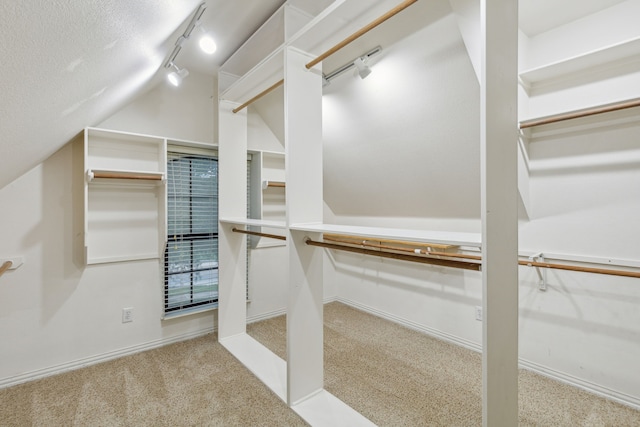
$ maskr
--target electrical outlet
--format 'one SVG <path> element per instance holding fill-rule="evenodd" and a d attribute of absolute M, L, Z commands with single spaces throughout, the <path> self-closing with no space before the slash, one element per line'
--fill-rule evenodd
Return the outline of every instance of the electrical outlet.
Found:
<path fill-rule="evenodd" d="M 123 308 L 122 311 L 122 323 L 134 322 L 133 321 L 133 307 L 128 307 L 130 308 Z"/>
<path fill-rule="evenodd" d="M 483 319 L 483 311 L 481 306 L 476 306 L 475 309 L 475 319 L 478 321 L 482 321 Z"/>

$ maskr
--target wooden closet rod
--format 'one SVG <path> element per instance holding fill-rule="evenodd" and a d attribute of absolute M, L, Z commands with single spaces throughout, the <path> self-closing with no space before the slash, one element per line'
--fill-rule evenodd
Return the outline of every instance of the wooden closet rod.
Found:
<path fill-rule="evenodd" d="M 281 181 L 275 181 L 265 180 L 263 183 L 263 188 L 274 188 L 272 187 L 281 188 L 286 188 L 286 183 Z"/>
<path fill-rule="evenodd" d="M 519 265 L 523 265 L 537 267 L 549 268 L 573 271 L 619 276 L 627 277 L 640 278 L 640 272 L 634 272 L 622 270 L 618 270 L 597 268 L 577 266 L 562 264 L 529 261 L 523 260 L 518 260 Z"/>
<path fill-rule="evenodd" d="M 106 172 L 93 172 L 93 178 L 122 179 L 148 180 L 153 180 L 162 181 L 162 175 L 150 175 L 138 173 L 128 173 Z"/>
<path fill-rule="evenodd" d="M 434 265 L 480 271 L 481 264 L 468 262 L 449 260 L 445 260 L 437 258 L 431 258 L 414 255 L 404 254 L 391 252 L 387 252 L 382 250 L 374 250 L 349 246 L 337 244 L 316 241 L 306 238 L 305 242 L 307 245 L 362 254 L 386 258 L 415 262 Z"/>
<path fill-rule="evenodd" d="M 483 257 L 475 255 L 451 253 L 418 249 L 404 248 L 379 244 L 367 243 L 367 240 L 372 241 L 380 240 L 373 238 L 364 240 L 361 242 L 350 241 L 336 238 L 331 235 L 325 235 L 324 239 L 350 244 L 411 253 L 417 253 L 426 255 L 443 257 L 464 259 L 477 261 L 481 261 Z M 518 264 L 524 266 L 548 268 L 597 274 L 601 274 L 636 278 L 640 278 L 640 272 L 635 272 L 623 270 L 608 269 L 589 267 L 577 266 L 564 264 L 541 262 L 526 260 L 518 260 Z M 416 244 L 406 241 L 398 241 L 403 244 L 416 246 Z"/>
<path fill-rule="evenodd" d="M 250 235 L 275 239 L 282 240 L 286 240 L 286 236 L 265 233 L 239 229 L 238 229 L 234 227 L 232 230 L 234 232 Z"/>
<path fill-rule="evenodd" d="M 0 268 L 0 276 L 1 276 L 13 265 L 12 261 L 5 261 Z"/>
<path fill-rule="evenodd" d="M 417 1 L 418 0 L 406 0 L 375 20 L 346 38 L 304 66 L 308 69 L 311 68 L 328 57 L 332 55 L 344 47 L 363 35 L 387 20 L 403 10 Z"/>
<path fill-rule="evenodd" d="M 538 119 L 527 120 L 520 123 L 520 129 L 524 129 L 537 126 L 549 124 L 572 119 L 621 110 L 640 106 L 640 98 L 637 98 L 629 100 L 585 109 L 572 111 Z"/>
<path fill-rule="evenodd" d="M 234 114 L 240 111 L 259 99 L 271 92 L 280 86 L 284 84 L 284 79 L 281 79 L 281 80 L 277 82 L 268 88 L 258 94 L 241 105 L 232 110 Z"/>
<path fill-rule="evenodd" d="M 457 248 L 457 245 L 443 244 L 434 243 L 416 242 L 405 241 L 392 239 L 376 238 L 365 237 L 361 238 L 352 235 L 334 234 L 325 233 L 322 237 L 326 240 L 338 241 L 344 243 L 360 244 L 362 242 L 371 241 L 405 245 L 409 245 L 413 247 L 435 248 L 442 249 L 446 249 Z M 343 239 L 351 239 L 351 241 L 345 240 Z M 414 252 L 412 248 L 410 252 Z"/>

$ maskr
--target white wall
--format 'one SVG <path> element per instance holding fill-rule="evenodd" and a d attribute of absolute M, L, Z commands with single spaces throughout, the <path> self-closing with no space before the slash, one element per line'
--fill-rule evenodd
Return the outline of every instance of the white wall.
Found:
<path fill-rule="evenodd" d="M 325 201 L 329 220 L 343 224 L 479 232 L 479 103 L 477 81 L 451 14 L 385 50 L 385 54 L 365 81 L 345 75 L 325 90 L 324 104 L 325 156 Z M 612 260 L 640 260 L 640 166 L 640 121 L 635 110 L 626 112 L 535 130 L 528 144 L 529 166 L 529 193 L 533 220 L 521 216 L 520 249 Z M 640 279 L 550 270 L 546 293 L 537 289 L 538 276 L 533 268 L 520 267 L 520 357 L 524 366 L 640 407 L 640 371 L 636 368 L 640 355 Z M 332 254 L 325 280 L 336 285 L 337 299 L 477 350 L 481 347 L 481 322 L 475 320 L 475 306 L 481 306 L 481 274 L 337 252 Z M 571 108 L 580 98 L 563 98 L 564 105 L 534 105 L 535 114 L 551 113 L 550 108 Z M 523 41 L 522 49 L 538 49 L 542 39 Z M 594 80 L 583 79 L 578 87 L 597 92 Z M 531 61 L 538 61 L 539 51 L 526 52 Z M 383 74 L 384 83 L 373 79 Z M 551 99 L 550 90 L 541 91 Z M 448 46 L 440 52 L 436 46 Z"/>
<path fill-rule="evenodd" d="M 213 330 L 213 312 L 162 322 L 162 283 L 159 260 L 151 260 L 87 266 L 83 265 L 82 214 L 83 147 L 81 140 L 67 145 L 41 164 L 0 190 L 3 201 L 0 222 L 9 226 L 3 228 L 3 238 L 0 243 L 0 254 L 25 257 L 25 264 L 0 278 L 0 340 L 5 343 L 0 348 L 0 385 L 7 385 L 83 364 L 99 361 L 124 353 Z M 134 322 L 121 324 L 121 310 L 125 307 L 134 307 Z"/>
<path fill-rule="evenodd" d="M 167 83 L 164 79 L 152 90 L 142 95 L 97 126 L 102 128 L 160 136 L 169 138 L 212 143 L 216 142 L 217 132 L 215 131 L 217 119 L 217 111 L 214 115 L 214 108 L 217 101 L 217 93 L 216 80 L 213 76 L 192 72 L 182 83 L 178 88 Z"/>

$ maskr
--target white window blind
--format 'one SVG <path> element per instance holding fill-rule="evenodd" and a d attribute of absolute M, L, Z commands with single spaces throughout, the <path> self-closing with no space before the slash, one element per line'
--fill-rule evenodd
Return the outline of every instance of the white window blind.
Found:
<path fill-rule="evenodd" d="M 215 155 L 206 155 L 195 152 L 181 152 L 169 150 L 167 154 L 167 205 L 168 239 L 165 257 L 164 312 L 173 314 L 214 306 L 218 298 L 218 163 Z"/>

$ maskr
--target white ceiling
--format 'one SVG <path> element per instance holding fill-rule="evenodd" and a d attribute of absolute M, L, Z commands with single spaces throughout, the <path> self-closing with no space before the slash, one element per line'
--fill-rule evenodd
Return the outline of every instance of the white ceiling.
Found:
<path fill-rule="evenodd" d="M 0 2 L 0 50 L 2 78 L 0 82 L 0 188 L 41 162 L 69 141 L 84 128 L 101 122 L 136 97 L 164 79 L 166 71 L 162 66 L 201 0 L 6 0 Z M 201 22 L 218 40 L 218 52 L 209 58 L 196 50 L 195 42 L 187 42 L 176 59 L 178 65 L 194 71 L 214 75 L 219 65 L 239 47 L 285 0 L 206 0 L 207 8 Z M 623 0 L 520 0 L 521 24 L 525 32 L 531 35 L 612 5 Z M 294 2 L 314 6 L 318 0 L 289 0 Z"/>
<path fill-rule="evenodd" d="M 69 141 L 84 128 L 101 122 L 134 98 L 162 80 L 166 72 L 162 66 L 201 0 L 40 0 L 0 0 L 0 67 L 3 77 L 0 81 L 0 188 L 41 162 Z M 207 0 L 207 7 L 202 22 L 211 29 L 218 41 L 219 49 L 212 57 L 196 56 L 191 42 L 186 44 L 176 60 L 181 66 L 185 64 L 193 70 L 215 75 L 216 68 L 240 45 L 282 4 L 284 0 Z"/>

